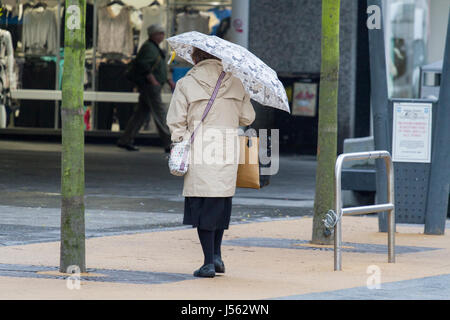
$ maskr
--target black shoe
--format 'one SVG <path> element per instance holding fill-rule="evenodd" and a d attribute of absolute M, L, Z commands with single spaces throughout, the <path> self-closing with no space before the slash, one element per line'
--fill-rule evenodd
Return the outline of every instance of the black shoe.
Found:
<path fill-rule="evenodd" d="M 215 272 L 220 273 L 225 273 L 225 268 L 224 263 L 219 255 L 214 257 L 214 262 Z"/>
<path fill-rule="evenodd" d="M 205 277 L 210 278 L 215 277 L 215 271 L 214 264 L 206 264 L 208 265 L 204 265 L 199 269 L 195 271 L 194 271 L 193 275 L 196 277 Z"/>
<path fill-rule="evenodd" d="M 117 144 L 118 147 L 121 148 L 125 149 L 129 151 L 139 151 L 139 148 L 134 145 L 130 144 Z"/>
<path fill-rule="evenodd" d="M 168 154 L 170 153 L 171 149 L 170 147 L 166 147 L 164 150 L 165 153 Z"/>

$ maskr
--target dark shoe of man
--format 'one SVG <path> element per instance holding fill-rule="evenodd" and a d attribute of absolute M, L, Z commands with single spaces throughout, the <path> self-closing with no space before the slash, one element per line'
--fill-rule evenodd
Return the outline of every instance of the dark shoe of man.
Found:
<path fill-rule="evenodd" d="M 197 270 L 192 274 L 196 277 L 204 277 L 211 278 L 215 277 L 215 269 L 214 264 L 205 264 L 207 265 L 203 265 L 200 269 Z"/>
<path fill-rule="evenodd" d="M 214 257 L 214 262 L 215 272 L 218 273 L 225 273 L 225 268 L 224 263 L 220 256 L 216 255 Z"/>
<path fill-rule="evenodd" d="M 130 144 L 117 144 L 118 147 L 121 148 L 125 149 L 129 151 L 139 151 L 139 148 L 134 145 Z"/>

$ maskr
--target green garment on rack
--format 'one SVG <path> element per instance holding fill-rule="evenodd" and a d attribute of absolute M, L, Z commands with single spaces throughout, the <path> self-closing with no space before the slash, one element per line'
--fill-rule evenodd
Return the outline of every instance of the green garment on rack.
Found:
<path fill-rule="evenodd" d="M 64 48 L 61 48 L 60 51 L 60 62 L 59 67 L 58 84 L 58 89 L 61 90 L 62 88 L 63 66 L 64 68 Z M 56 56 L 43 56 L 42 55 L 41 60 L 48 62 L 57 62 L 57 60 Z"/>

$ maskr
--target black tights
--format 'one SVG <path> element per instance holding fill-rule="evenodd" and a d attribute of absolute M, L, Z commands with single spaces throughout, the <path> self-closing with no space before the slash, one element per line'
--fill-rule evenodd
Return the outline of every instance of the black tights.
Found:
<path fill-rule="evenodd" d="M 214 258 L 215 255 L 221 257 L 221 245 L 224 232 L 224 229 L 219 229 L 212 231 L 204 230 L 197 228 L 197 230 L 202 248 L 204 255 L 204 264 L 213 264 Z"/>

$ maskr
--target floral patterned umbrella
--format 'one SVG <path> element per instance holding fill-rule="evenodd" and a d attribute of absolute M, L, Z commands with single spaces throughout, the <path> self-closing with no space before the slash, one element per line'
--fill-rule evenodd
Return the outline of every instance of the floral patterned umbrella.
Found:
<path fill-rule="evenodd" d="M 251 98 L 265 106 L 270 106 L 290 113 L 290 110 L 286 92 L 275 71 L 269 67 L 256 56 L 243 47 L 214 36 L 210 36 L 196 31 L 192 31 L 168 38 L 167 40 L 176 54 L 190 63 L 194 64 L 191 57 L 194 46 L 221 59 L 225 71 L 231 73 L 242 81 L 245 90 L 249 93 Z"/>

